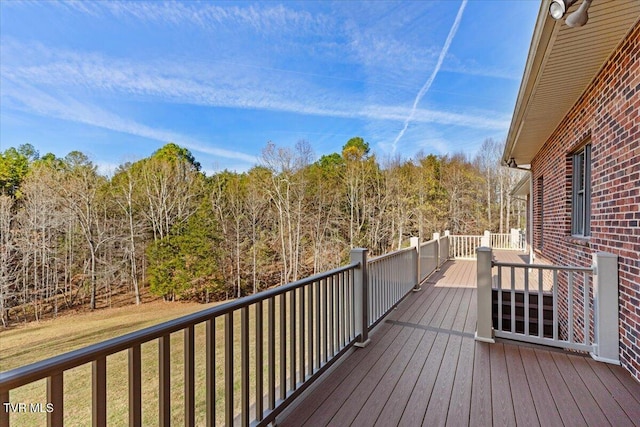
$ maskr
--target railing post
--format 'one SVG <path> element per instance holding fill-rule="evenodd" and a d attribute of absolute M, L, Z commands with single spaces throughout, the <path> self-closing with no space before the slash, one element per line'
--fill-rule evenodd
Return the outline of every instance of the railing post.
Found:
<path fill-rule="evenodd" d="M 354 312 L 356 321 L 355 326 L 355 334 L 360 337 L 355 346 L 365 348 L 369 343 L 368 332 L 369 316 L 368 309 L 369 305 L 368 300 L 368 286 L 367 259 L 368 249 L 364 248 L 353 248 L 350 253 L 350 257 L 351 263 L 358 263 L 359 265 L 354 272 L 355 302 Z"/>
<path fill-rule="evenodd" d="M 477 259 L 477 327 L 475 336 L 475 340 L 483 342 L 494 343 L 493 335 L 492 316 L 492 253 L 491 248 L 483 246 L 476 249 Z"/>
<path fill-rule="evenodd" d="M 520 230 L 518 229 L 512 228 L 510 231 L 510 248 L 513 249 L 519 249 L 521 248 L 520 241 Z"/>
<path fill-rule="evenodd" d="M 481 247 L 491 247 L 491 235 L 490 231 L 486 230 L 485 230 L 483 235 L 481 238 Z"/>
<path fill-rule="evenodd" d="M 410 246 L 415 248 L 417 256 L 416 263 L 414 269 L 414 286 L 413 291 L 416 292 L 421 290 L 420 285 L 420 281 L 422 277 L 421 266 L 421 246 L 419 237 L 410 237 Z"/>
<path fill-rule="evenodd" d="M 593 265 L 594 269 L 593 280 L 594 312 L 594 351 L 590 355 L 596 360 L 613 364 L 619 365 L 619 297 L 618 288 L 619 284 L 618 267 L 618 256 L 610 253 L 599 252 L 593 254 Z"/>
<path fill-rule="evenodd" d="M 447 239 L 447 258 L 448 260 L 451 256 L 451 245 L 450 232 L 449 230 L 445 230 L 444 233 L 444 235 Z"/>
<path fill-rule="evenodd" d="M 437 233 L 433 233 L 433 239 L 436 243 L 436 252 L 435 256 L 436 262 L 436 267 L 435 271 L 439 271 L 440 261 L 439 257 L 440 255 L 440 233 L 435 232 Z"/>

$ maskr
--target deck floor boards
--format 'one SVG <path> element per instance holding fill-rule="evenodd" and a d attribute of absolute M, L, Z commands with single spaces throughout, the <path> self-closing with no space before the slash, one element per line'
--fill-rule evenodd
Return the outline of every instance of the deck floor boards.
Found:
<path fill-rule="evenodd" d="M 409 294 L 370 334 L 371 345 L 352 351 L 286 414 L 277 421 L 278 426 L 349 426 L 404 426 L 529 425 L 558 426 L 611 425 L 615 426 L 640 425 L 640 385 L 623 368 L 597 362 L 586 356 L 543 347 L 500 340 L 495 344 L 477 342 L 473 339 L 476 320 L 475 261 L 449 261 L 423 283 L 421 291 Z M 508 254 L 505 259 L 510 262 L 520 255 Z"/>

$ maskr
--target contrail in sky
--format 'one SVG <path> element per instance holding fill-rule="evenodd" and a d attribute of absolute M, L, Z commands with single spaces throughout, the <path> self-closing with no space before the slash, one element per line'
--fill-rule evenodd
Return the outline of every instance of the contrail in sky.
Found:
<path fill-rule="evenodd" d="M 417 95 L 414 101 L 410 114 L 405 120 L 403 129 L 399 133 L 393 142 L 392 147 L 392 153 L 395 153 L 398 141 L 402 138 L 406 131 L 410 122 L 414 119 L 418 104 L 429 89 L 438 73 L 452 41 L 458 29 L 460 21 L 467 3 L 467 0 L 463 0 L 456 17 L 453 26 L 452 26 L 442 49 L 435 67 L 430 76 Z"/>

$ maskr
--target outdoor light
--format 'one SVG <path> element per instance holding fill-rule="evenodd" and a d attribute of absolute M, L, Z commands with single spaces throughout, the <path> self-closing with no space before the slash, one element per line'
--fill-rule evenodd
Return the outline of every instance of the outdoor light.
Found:
<path fill-rule="evenodd" d="M 549 7 L 549 11 L 552 17 L 556 20 L 558 20 L 562 18 L 570 6 L 575 3 L 576 0 L 553 0 Z"/>
<path fill-rule="evenodd" d="M 587 11 L 591 4 L 592 0 L 583 0 L 583 1 L 579 8 L 575 11 L 570 14 L 564 22 L 570 27 L 578 27 L 582 26 L 586 24 L 588 20 L 588 15 Z"/>
<path fill-rule="evenodd" d="M 516 168 L 517 166 L 517 164 L 514 158 L 512 156 L 507 163 L 508 167 L 512 168 Z"/>

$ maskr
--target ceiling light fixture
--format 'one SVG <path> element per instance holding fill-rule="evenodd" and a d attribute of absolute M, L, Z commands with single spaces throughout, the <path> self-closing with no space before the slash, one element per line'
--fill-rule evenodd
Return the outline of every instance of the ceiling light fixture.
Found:
<path fill-rule="evenodd" d="M 515 157 L 511 157 L 507 163 L 508 167 L 513 168 L 517 168 L 517 164 L 514 158 Z"/>
<path fill-rule="evenodd" d="M 570 27 L 578 27 L 582 26 L 586 24 L 588 20 L 588 14 L 587 12 L 593 0 L 583 0 L 583 1 L 579 8 L 575 11 L 570 14 L 564 22 Z"/>

